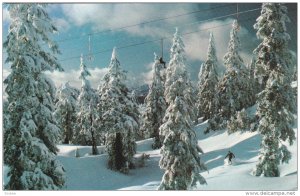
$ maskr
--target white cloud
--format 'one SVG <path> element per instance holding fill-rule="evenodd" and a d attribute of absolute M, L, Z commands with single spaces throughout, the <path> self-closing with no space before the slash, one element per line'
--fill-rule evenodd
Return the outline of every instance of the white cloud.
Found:
<path fill-rule="evenodd" d="M 80 89 L 81 85 L 81 80 L 79 79 L 80 71 L 81 70 L 69 70 L 71 71 L 61 72 L 57 71 L 51 72 L 46 72 L 47 76 L 51 78 L 54 83 L 56 87 L 59 87 L 60 85 L 65 83 L 69 81 L 70 85 L 79 89 Z M 94 69 L 90 69 L 91 77 L 87 77 L 90 82 L 92 87 L 96 89 L 101 82 L 101 81 L 108 70 L 108 68 L 98 69 L 100 68 L 96 68 Z"/>
<path fill-rule="evenodd" d="M 59 32 L 67 32 L 70 28 L 70 24 L 67 22 L 68 21 L 62 18 L 54 18 L 53 21 L 54 24 L 57 28 Z"/>
<path fill-rule="evenodd" d="M 98 5 L 88 4 L 65 4 L 61 6 L 64 13 L 75 25 L 80 26 L 95 20 L 96 20 L 97 16 L 101 15 L 103 13 L 99 6 Z"/>
<path fill-rule="evenodd" d="M 214 36 L 215 40 L 216 49 L 217 55 L 219 62 L 223 57 L 227 50 L 227 46 L 229 39 L 229 33 L 231 29 L 231 25 L 221 26 L 222 25 L 231 23 L 232 22 L 231 18 L 223 21 L 219 20 L 212 21 L 200 24 L 198 27 L 199 32 L 184 37 L 184 42 L 186 46 L 186 52 L 189 57 L 193 60 L 198 60 L 205 61 L 207 57 L 207 50 L 209 38 L 209 33 L 212 32 Z"/>
<path fill-rule="evenodd" d="M 146 71 L 138 74 L 136 74 L 132 72 L 127 72 L 126 77 L 127 75 L 127 81 L 126 79 L 125 83 L 129 89 L 138 87 L 145 84 L 150 84 L 152 80 L 153 74 L 152 68 L 153 64 L 153 62 L 146 64 L 142 67 L 144 67 Z"/>
<path fill-rule="evenodd" d="M 141 72 L 141 76 L 140 80 L 142 84 L 143 83 L 144 85 L 144 83 L 149 85 L 150 84 L 151 84 L 153 76 L 154 71 L 153 68 L 154 63 L 152 62 L 150 63 L 145 65 L 147 71 L 142 73 Z"/>
<path fill-rule="evenodd" d="M 45 72 L 48 77 L 53 81 L 56 87 L 59 87 L 60 85 L 65 83 L 69 81 L 70 85 L 75 88 L 80 89 L 81 87 L 81 80 L 79 79 L 80 71 L 81 70 L 69 70 L 71 71 L 63 72 L 56 71 L 52 72 Z M 104 76 L 108 71 L 108 68 L 104 68 L 100 69 L 98 68 L 94 68 L 96 69 L 90 69 L 91 76 L 87 78 L 90 81 L 91 85 L 94 89 L 97 89 L 99 84 L 100 84 Z M 3 81 L 5 80 L 10 73 L 10 69 L 3 68 L 2 71 Z M 2 96 L 3 100 L 7 100 L 7 95 L 5 91 L 5 87 L 4 85 L 2 91 Z"/>
<path fill-rule="evenodd" d="M 161 18 L 164 18 L 190 12 L 195 10 L 194 4 L 143 4 L 136 3 L 132 4 L 63 4 L 62 7 L 63 12 L 70 23 L 80 26 L 87 24 L 91 24 L 94 30 L 98 31 L 116 28 L 136 24 Z M 169 37 L 174 33 L 174 27 L 179 26 L 179 31 L 184 33 L 193 30 L 187 30 L 190 29 L 199 30 L 199 32 L 182 37 L 186 46 L 186 50 L 187 58 L 191 60 L 198 60 L 203 61 L 206 59 L 209 34 L 209 32 L 213 32 L 215 37 L 217 52 L 217 56 L 220 64 L 222 65 L 223 57 L 227 51 L 227 47 L 229 39 L 229 34 L 233 20 L 231 17 L 224 20 L 214 20 L 198 24 L 190 25 L 190 23 L 196 21 L 195 15 L 191 14 L 180 17 L 171 18 L 167 20 L 163 20 L 159 22 L 149 23 L 143 25 L 139 25 L 128 28 L 120 29 L 117 31 L 124 31 L 135 36 L 150 36 L 154 38 Z M 244 48 L 249 48 L 249 43 L 253 41 L 254 36 L 251 36 L 245 28 L 241 27 L 240 33 L 241 41 L 243 46 L 248 45 Z M 252 51 L 244 51 L 242 46 L 241 56 L 246 57 L 245 64 L 249 61 Z M 167 38 L 166 42 L 170 42 L 172 40 Z M 182 27 L 182 25 L 188 27 L 188 28 Z"/>
<path fill-rule="evenodd" d="M 91 69 L 89 70 L 91 74 L 91 77 L 88 78 L 91 83 L 92 87 L 96 89 L 100 84 L 101 83 L 104 76 L 108 71 L 108 68 L 104 68 L 100 69 L 101 68 L 94 68 L 96 69 Z"/>
<path fill-rule="evenodd" d="M 199 24 L 198 28 L 199 32 L 183 37 L 183 40 L 185 44 L 187 57 L 192 60 L 196 60 L 205 61 L 207 57 L 207 52 L 209 37 L 209 33 L 212 32 L 214 36 L 217 56 L 220 65 L 224 64 L 223 63 L 223 57 L 227 51 L 227 48 L 230 36 L 230 32 L 232 25 L 233 19 L 229 18 L 225 20 L 218 20 L 210 21 L 205 23 Z M 240 55 L 244 58 L 245 65 L 251 60 L 252 50 L 246 51 L 243 46 L 246 42 L 252 42 L 253 37 L 242 25 L 239 34 L 242 46 Z"/>
<path fill-rule="evenodd" d="M 92 24 L 94 31 L 113 29 L 121 27 L 130 25 L 139 24 L 146 21 L 158 19 L 176 15 L 190 11 L 195 9 L 192 4 L 172 4 L 172 7 L 168 4 L 140 4 L 136 3 L 132 4 L 123 4 L 63 4 L 62 7 L 63 12 L 70 22 L 78 26 L 81 26 L 87 24 Z M 164 27 L 180 23 L 181 24 L 185 24 L 190 22 L 191 17 L 179 17 L 174 19 L 160 21 L 153 23 L 148 23 L 144 25 L 133 26 L 133 27 L 121 29 L 118 31 L 125 31 L 131 34 L 141 36 L 147 36 L 158 37 L 167 36 L 171 33 Z"/>

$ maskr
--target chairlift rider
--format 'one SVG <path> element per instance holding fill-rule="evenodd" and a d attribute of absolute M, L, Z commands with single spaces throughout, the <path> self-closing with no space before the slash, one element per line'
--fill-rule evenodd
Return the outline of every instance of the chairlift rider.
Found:
<path fill-rule="evenodd" d="M 160 64 L 163 64 L 164 66 L 165 69 L 166 67 L 166 62 L 162 60 L 164 59 L 161 57 L 159 59 Z"/>

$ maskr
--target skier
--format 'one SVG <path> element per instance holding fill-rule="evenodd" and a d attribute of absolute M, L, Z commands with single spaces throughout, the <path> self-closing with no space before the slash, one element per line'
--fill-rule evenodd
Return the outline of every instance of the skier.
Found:
<path fill-rule="evenodd" d="M 226 154 L 225 160 L 228 156 L 228 160 L 229 160 L 228 164 L 232 164 L 232 160 L 231 162 L 232 158 L 235 158 L 235 156 L 229 149 L 227 156 Z"/>

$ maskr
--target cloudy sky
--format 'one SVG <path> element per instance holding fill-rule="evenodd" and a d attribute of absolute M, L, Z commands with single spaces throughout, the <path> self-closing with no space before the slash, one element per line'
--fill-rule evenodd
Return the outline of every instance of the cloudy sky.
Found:
<path fill-rule="evenodd" d="M 153 53 L 161 54 L 161 44 L 160 39 L 164 37 L 164 58 L 168 63 L 169 57 L 169 51 L 173 35 L 176 26 L 182 35 L 185 46 L 189 72 L 192 80 L 196 80 L 201 63 L 205 60 L 209 36 L 209 32 L 213 32 L 215 36 L 218 60 L 221 67 L 223 57 L 226 52 L 232 22 L 236 17 L 237 3 L 145 3 L 139 4 L 135 3 L 75 4 L 70 4 L 49 4 L 47 11 L 59 30 L 59 34 L 53 36 L 53 40 L 56 40 L 62 53 L 58 58 L 66 72 L 48 73 L 57 86 L 64 82 L 69 81 L 72 86 L 80 87 L 79 73 L 80 55 L 85 55 L 85 64 L 90 68 L 92 76 L 90 78 L 93 87 L 97 88 L 104 74 L 106 73 L 113 46 L 118 48 L 118 56 L 122 66 L 128 73 L 129 84 L 133 86 L 148 83 L 151 78 L 151 70 L 153 59 Z M 238 8 L 240 13 L 238 17 L 241 28 L 239 32 L 242 46 L 241 54 L 246 64 L 250 62 L 253 49 L 257 46 L 259 42 L 256 37 L 253 25 L 260 14 L 261 3 L 239 3 Z M 297 4 L 287 4 L 291 21 L 286 27 L 291 36 L 290 48 L 297 53 Z M 8 31 L 10 20 L 6 5 L 3 5 L 3 30 L 2 39 L 5 40 Z M 3 64 L 3 78 L 9 73 L 9 65 Z M 89 55 L 89 36 L 90 40 L 91 55 Z M 5 50 L 3 55 L 5 59 Z"/>

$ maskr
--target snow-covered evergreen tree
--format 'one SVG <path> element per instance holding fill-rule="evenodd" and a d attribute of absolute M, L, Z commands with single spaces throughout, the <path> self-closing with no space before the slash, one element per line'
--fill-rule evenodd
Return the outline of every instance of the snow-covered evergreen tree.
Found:
<path fill-rule="evenodd" d="M 190 113 L 190 117 L 192 121 L 193 124 L 196 124 L 198 122 L 197 113 L 197 106 L 196 108 L 197 96 L 198 93 L 197 88 L 197 84 L 193 84 L 189 77 L 187 79 L 187 86 L 185 96 L 184 94 L 186 102 L 189 107 Z"/>
<path fill-rule="evenodd" d="M 235 116 L 233 116 L 228 120 L 227 124 L 228 132 L 231 133 L 235 132 L 239 130 L 243 131 L 249 129 L 251 124 L 251 120 L 247 113 L 245 109 L 240 110 L 242 111 L 237 111 Z"/>
<path fill-rule="evenodd" d="M 159 135 L 159 127 L 161 126 L 166 109 L 166 103 L 164 97 L 164 85 L 162 77 L 161 68 L 162 70 L 163 66 L 160 62 L 156 54 L 153 55 L 155 55 L 153 69 L 153 75 L 152 82 L 149 89 L 149 92 L 145 99 L 146 109 L 144 113 L 143 114 L 143 123 L 141 127 L 142 132 L 148 137 L 154 137 L 154 142 L 151 146 L 155 149 L 161 147 L 162 143 L 161 139 Z"/>
<path fill-rule="evenodd" d="M 9 116 L 9 112 L 8 108 L 9 104 L 7 100 L 3 100 L 3 131 L 5 132 L 11 125 L 10 126 Z"/>
<path fill-rule="evenodd" d="M 176 96 L 176 94 L 171 94 L 170 91 L 171 85 L 180 77 L 184 77 L 187 83 L 187 85 L 184 94 L 186 102 L 188 105 L 190 112 L 190 116 L 192 120 L 192 121 L 196 120 L 196 116 L 197 112 L 195 105 L 196 99 L 195 95 L 195 91 L 192 86 L 192 84 L 189 78 L 188 79 L 188 74 L 186 70 L 186 65 L 184 64 L 186 60 L 184 48 L 185 47 L 183 42 L 176 28 L 176 31 L 173 38 L 173 43 L 170 50 L 170 59 L 174 59 L 173 60 L 169 62 L 168 66 L 165 72 L 165 91 L 164 93 L 167 105 L 168 106 L 172 100 L 174 100 Z M 182 64 L 182 66 L 176 67 L 177 64 Z"/>
<path fill-rule="evenodd" d="M 136 135 L 139 129 L 139 123 L 138 121 L 139 117 L 138 108 L 135 102 L 133 102 L 129 91 L 125 84 L 126 77 L 125 73 L 121 68 L 120 62 L 117 58 L 115 48 L 113 51 L 108 73 L 104 77 L 104 83 L 100 90 L 101 95 L 99 107 L 101 116 L 101 129 L 106 131 L 106 148 L 109 156 L 108 165 L 110 169 L 116 170 L 127 173 L 132 163 L 132 158 L 136 151 L 136 146 L 135 141 Z"/>
<path fill-rule="evenodd" d="M 56 93 L 57 101 L 55 106 L 56 106 L 55 112 L 54 114 L 58 122 L 58 124 L 61 130 L 61 139 L 64 144 L 74 143 L 73 142 L 73 136 L 75 128 L 76 123 L 77 103 L 78 93 L 77 89 L 74 88 L 69 85 L 69 81 L 59 87 Z"/>
<path fill-rule="evenodd" d="M 261 82 L 260 82 L 258 77 L 256 76 L 255 67 L 256 60 L 257 56 L 253 57 L 250 63 L 251 64 L 248 64 L 247 68 L 249 73 L 250 85 L 252 86 L 251 89 L 252 89 L 254 94 L 256 95 L 257 93 L 261 92 L 262 88 L 262 86 Z M 256 96 L 253 101 L 254 104 L 256 101 Z"/>
<path fill-rule="evenodd" d="M 198 182 L 202 184 L 206 183 L 205 179 L 200 175 L 201 170 L 205 169 L 205 167 L 200 161 L 199 152 L 202 152 L 201 148 L 197 145 L 197 141 L 190 115 L 190 105 L 187 104 L 190 97 L 187 90 L 189 86 L 186 68 L 184 54 L 184 46 L 176 28 L 176 33 L 174 34 L 173 43 L 171 50 L 171 57 L 168 69 L 167 70 L 167 84 L 165 94 L 169 105 L 164 118 L 164 122 L 160 128 L 160 133 L 164 138 L 163 144 L 161 151 L 162 156 L 159 163 L 161 169 L 166 170 L 159 188 L 161 190 L 186 190 L 195 186 Z"/>
<path fill-rule="evenodd" d="M 298 79 L 297 75 L 298 76 L 297 61 L 297 54 L 295 52 L 291 51 L 292 56 L 293 70 L 294 70 L 293 73 L 293 78 L 292 76 L 293 80 L 293 81 L 297 81 Z"/>
<path fill-rule="evenodd" d="M 281 4 L 273 3 L 264 3 L 262 7 L 261 16 L 257 18 L 257 22 L 254 27 L 258 30 L 257 35 L 262 41 L 255 50 L 258 55 L 258 59 L 256 62 L 256 69 L 259 77 L 263 77 L 266 82 L 266 88 L 258 95 L 258 106 L 256 115 L 258 116 L 258 124 L 257 131 L 262 134 L 263 138 L 262 139 L 259 161 L 254 171 L 254 175 L 259 176 L 263 175 L 267 177 L 280 177 L 279 164 L 282 163 L 287 163 L 291 157 L 291 154 L 282 141 L 288 141 L 290 145 L 293 143 L 296 138 L 292 126 L 294 119 L 292 112 L 296 107 L 294 95 L 291 86 L 291 75 L 293 71 L 293 66 L 290 58 L 291 56 L 288 46 L 288 42 L 291 38 L 286 31 L 285 22 L 289 21 L 287 14 L 287 8 Z"/>
<path fill-rule="evenodd" d="M 224 64 L 226 67 L 226 71 L 223 77 L 219 82 L 217 87 L 218 109 L 218 114 L 212 120 L 212 122 L 216 121 L 221 127 L 226 126 L 228 120 L 236 114 L 236 112 L 241 110 L 250 106 L 254 103 L 255 94 L 251 88 L 252 87 L 250 82 L 249 75 L 247 70 L 239 53 L 240 49 L 240 43 L 238 35 L 239 26 L 236 20 L 233 23 L 233 27 L 230 33 L 230 39 L 228 47 L 228 51 L 224 57 Z"/>
<path fill-rule="evenodd" d="M 281 4 L 269 3 L 265 3 L 262 7 L 261 14 L 256 20 L 254 27 L 257 31 L 256 35 L 259 39 L 264 40 L 270 37 L 273 31 L 282 33 L 286 40 L 291 38 L 287 32 L 286 34 L 286 22 L 291 22 L 287 14 L 287 8 Z M 270 66 L 265 66 L 266 62 L 268 62 L 271 57 L 269 52 L 266 47 L 266 46 L 263 40 L 259 45 L 254 51 L 254 52 L 258 57 L 255 63 L 255 71 L 257 76 L 262 82 L 262 88 L 266 87 L 266 83 L 271 72 Z M 293 65 L 293 57 L 292 53 L 288 50 L 286 50 L 284 55 L 281 57 L 286 61 L 288 65 Z M 293 71 L 292 67 L 289 71 Z"/>
<path fill-rule="evenodd" d="M 64 186 L 64 170 L 62 165 L 56 159 L 56 154 L 57 150 L 56 145 L 59 135 L 59 130 L 56 124 L 56 120 L 53 116 L 54 106 L 53 102 L 55 95 L 55 88 L 51 80 L 46 77 L 44 71 L 62 70 L 62 69 L 55 56 L 59 51 L 56 44 L 50 40 L 49 34 L 57 32 L 51 21 L 42 4 L 9 4 L 8 10 L 12 20 L 7 38 L 3 45 L 8 55 L 6 62 L 11 64 L 11 72 L 4 82 L 7 86 L 5 90 L 8 96 L 9 125 L 5 131 L 4 140 L 4 163 L 10 167 L 9 178 L 10 180 L 4 189 L 11 190 L 46 190 L 59 189 Z M 46 43 L 48 47 L 42 45 L 41 43 Z"/>
<path fill-rule="evenodd" d="M 98 119 L 97 112 L 96 110 L 98 98 L 95 91 L 93 90 L 87 77 L 91 75 L 83 61 L 83 57 L 81 57 L 80 72 L 80 78 L 82 82 L 81 90 L 80 94 L 78 98 L 78 105 L 77 122 L 75 131 L 73 137 L 73 142 L 77 144 L 84 145 L 91 145 L 93 150 L 92 154 L 97 154 L 97 145 L 100 145 L 101 143 L 100 139 L 102 139 L 98 129 L 96 119 Z"/>
<path fill-rule="evenodd" d="M 218 77 L 217 68 L 218 64 L 216 55 L 216 51 L 215 47 L 214 38 L 212 33 L 210 33 L 210 36 L 207 56 L 207 60 L 202 64 L 200 69 L 199 76 L 198 89 L 199 89 L 197 97 L 197 116 L 198 118 L 203 116 L 204 118 L 203 120 L 209 119 L 213 117 L 213 115 L 217 114 L 218 105 L 217 104 L 216 89 L 218 82 Z"/>
<path fill-rule="evenodd" d="M 246 111 L 244 107 L 242 110 L 236 111 L 235 115 L 231 116 L 229 120 L 227 122 L 227 128 L 229 133 L 232 133 L 238 131 L 243 131 L 251 129 L 253 132 L 253 126 L 256 126 L 256 118 L 257 117 L 249 115 Z M 261 90 L 261 85 L 258 80 L 259 79 L 255 77 L 255 57 L 253 57 L 250 63 L 250 64 L 247 65 L 246 70 L 248 73 L 248 88 L 249 94 L 253 96 L 250 100 L 249 106 L 254 105 L 256 101 L 256 94 L 260 92 Z"/>

